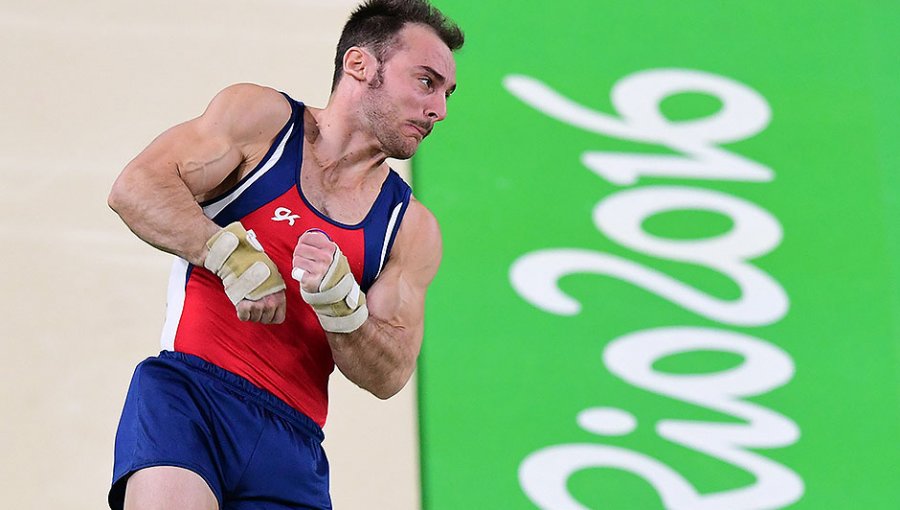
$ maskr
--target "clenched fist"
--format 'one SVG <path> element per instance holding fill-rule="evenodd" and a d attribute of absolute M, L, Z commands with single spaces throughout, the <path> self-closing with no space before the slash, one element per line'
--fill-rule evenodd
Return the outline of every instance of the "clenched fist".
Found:
<path fill-rule="evenodd" d="M 252 230 L 248 231 L 238 222 L 234 222 L 219 231 L 207 241 L 208 252 L 203 265 L 222 279 L 226 294 L 234 305 L 240 320 L 270 324 L 282 323 L 285 319 L 286 303 L 284 292 L 285 286 L 276 266 L 265 253 Z"/>
<path fill-rule="evenodd" d="M 368 309 L 366 305 L 366 298 L 350 269 L 349 262 L 338 247 L 322 231 L 312 230 L 301 235 L 294 251 L 292 276 L 300 282 L 301 296 L 315 311 L 324 330 L 335 333 L 350 333 L 359 328 L 368 318 Z"/>
<path fill-rule="evenodd" d="M 310 230 L 301 235 L 293 253 L 292 263 L 293 267 L 292 276 L 300 282 L 302 289 L 308 292 L 318 292 L 323 279 L 334 258 L 337 246 L 325 233 L 319 230 Z"/>

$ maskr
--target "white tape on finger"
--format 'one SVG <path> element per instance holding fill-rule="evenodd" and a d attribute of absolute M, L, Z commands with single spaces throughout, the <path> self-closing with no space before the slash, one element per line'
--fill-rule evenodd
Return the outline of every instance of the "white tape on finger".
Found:
<path fill-rule="evenodd" d="M 295 267 L 294 269 L 293 267 L 291 274 L 292 278 L 299 282 L 300 282 L 302 278 L 305 273 L 305 270 L 301 268 Z"/>

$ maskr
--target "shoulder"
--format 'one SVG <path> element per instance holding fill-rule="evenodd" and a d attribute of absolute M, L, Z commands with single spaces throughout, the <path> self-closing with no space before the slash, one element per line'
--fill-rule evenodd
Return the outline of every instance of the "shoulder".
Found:
<path fill-rule="evenodd" d="M 440 231 L 438 222 L 434 214 L 413 196 L 411 196 L 409 205 L 404 220 L 404 224 L 411 227 L 416 230 L 422 230 L 424 234 L 436 236 L 439 240 L 440 236 Z"/>
<path fill-rule="evenodd" d="M 291 117 L 292 107 L 283 94 L 271 88 L 249 83 L 242 83 L 229 86 L 219 92 L 212 100 L 206 110 L 199 119 L 204 126 L 212 130 L 226 133 L 236 142 L 252 142 L 261 138 L 269 139 L 279 131 Z"/>

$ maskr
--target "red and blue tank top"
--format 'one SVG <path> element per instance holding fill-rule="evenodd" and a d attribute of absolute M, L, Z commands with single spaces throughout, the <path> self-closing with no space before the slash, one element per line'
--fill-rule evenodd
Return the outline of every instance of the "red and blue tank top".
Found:
<path fill-rule="evenodd" d="M 161 340 L 163 349 L 192 354 L 230 371 L 271 392 L 322 426 L 326 421 L 328 400 L 328 379 L 334 368 L 330 346 L 313 310 L 301 299 L 298 282 L 291 278 L 292 256 L 298 237 L 311 227 L 323 230 L 338 244 L 348 260 L 352 271 L 364 291 L 370 287 L 386 262 L 411 196 L 410 187 L 391 169 L 366 217 L 357 225 L 347 225 L 328 218 L 306 200 L 300 187 L 300 172 L 303 155 L 303 104 L 285 95 L 291 105 L 292 115 L 261 162 L 235 186 L 217 198 L 201 204 L 204 214 L 222 227 L 238 219 L 246 229 L 254 231 L 268 256 L 275 262 L 286 284 L 286 320 L 280 325 L 266 325 L 240 321 L 217 276 L 202 267 L 194 266 L 182 259 L 176 259 L 169 279 L 166 320 Z"/>

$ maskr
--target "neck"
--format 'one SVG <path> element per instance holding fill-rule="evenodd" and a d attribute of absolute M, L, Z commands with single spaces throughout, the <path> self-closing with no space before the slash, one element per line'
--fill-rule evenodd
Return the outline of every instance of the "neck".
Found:
<path fill-rule="evenodd" d="M 332 95 L 327 106 L 323 109 L 307 108 L 305 119 L 305 135 L 309 154 L 322 171 L 325 180 L 346 182 L 347 180 L 361 182 L 364 178 L 383 166 L 387 156 L 383 151 L 380 143 L 371 131 L 358 107 L 359 102 L 338 93 Z"/>

